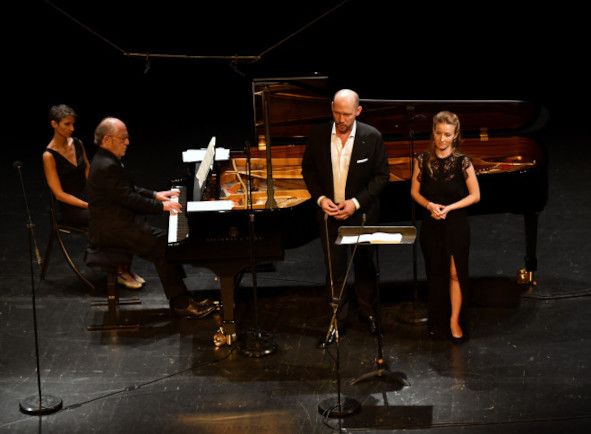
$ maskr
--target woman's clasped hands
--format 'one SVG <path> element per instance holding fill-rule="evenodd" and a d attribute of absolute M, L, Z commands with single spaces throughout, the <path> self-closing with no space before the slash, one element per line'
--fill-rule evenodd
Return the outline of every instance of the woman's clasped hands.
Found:
<path fill-rule="evenodd" d="M 447 206 L 442 205 L 429 202 L 426 207 L 427 209 L 430 213 L 431 217 L 437 220 L 441 220 L 445 219 L 448 211 L 449 211 Z"/>

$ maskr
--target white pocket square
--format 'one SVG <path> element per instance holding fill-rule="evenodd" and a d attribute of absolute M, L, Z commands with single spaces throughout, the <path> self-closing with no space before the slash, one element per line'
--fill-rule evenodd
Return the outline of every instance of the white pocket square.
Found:
<path fill-rule="evenodd" d="M 368 161 L 368 158 L 364 158 L 364 159 L 357 160 L 356 163 L 359 164 L 364 163 Z"/>

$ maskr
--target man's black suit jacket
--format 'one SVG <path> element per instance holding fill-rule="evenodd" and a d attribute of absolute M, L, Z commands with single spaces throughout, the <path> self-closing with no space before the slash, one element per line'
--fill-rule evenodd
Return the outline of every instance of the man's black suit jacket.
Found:
<path fill-rule="evenodd" d="M 361 214 L 366 214 L 366 224 L 376 224 L 379 219 L 379 197 L 389 178 L 389 168 L 382 135 L 376 128 L 358 121 L 350 162 L 345 191 L 345 199 L 357 198 L 360 208 L 346 224 L 359 224 Z M 323 195 L 329 198 L 334 199 L 334 189 L 331 156 L 331 139 L 332 123 L 321 127 L 312 132 L 302 160 L 302 173 L 307 187 L 313 201 L 317 202 L 318 198 Z"/>
<path fill-rule="evenodd" d="M 92 161 L 87 186 L 90 215 L 90 244 L 96 246 L 109 246 L 126 248 L 140 253 L 147 241 L 146 237 L 151 238 L 153 228 L 146 223 L 142 215 L 162 213 L 163 209 L 162 203 L 154 198 L 154 191 L 135 186 L 128 172 L 117 157 L 103 148 L 99 148 Z"/>

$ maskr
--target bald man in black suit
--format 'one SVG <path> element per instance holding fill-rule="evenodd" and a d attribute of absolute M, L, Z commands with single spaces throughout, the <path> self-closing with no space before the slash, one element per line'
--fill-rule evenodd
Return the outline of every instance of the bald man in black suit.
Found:
<path fill-rule="evenodd" d="M 337 296 L 345 277 L 348 259 L 348 247 L 334 245 L 340 226 L 376 225 L 379 218 L 379 196 L 389 179 L 389 167 L 381 133 L 373 127 L 355 120 L 362 110 L 357 93 L 347 88 L 336 93 L 332 102 L 333 123 L 320 126 L 311 136 L 303 157 L 302 174 L 312 198 L 318 205 L 317 217 L 321 228 L 321 237 L 327 269 L 327 285 L 331 294 L 329 265 L 326 248 L 330 248 L 334 289 Z M 372 249 L 358 248 L 354 257 L 355 291 L 361 317 L 368 326 L 370 333 L 375 334 L 376 330 L 375 306 L 377 286 L 376 271 Z M 343 332 L 349 309 L 349 294 L 345 289 L 337 316 L 340 331 Z M 319 347 L 324 348 L 333 342 L 336 337 L 334 333 L 319 342 Z"/>

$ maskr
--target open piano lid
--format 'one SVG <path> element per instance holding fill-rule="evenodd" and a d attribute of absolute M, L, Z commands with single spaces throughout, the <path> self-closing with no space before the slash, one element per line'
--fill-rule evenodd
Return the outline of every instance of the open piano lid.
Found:
<path fill-rule="evenodd" d="M 385 222 L 408 220 L 412 214 L 409 188 L 413 155 L 428 148 L 432 124 L 432 117 L 441 110 L 454 111 L 460 118 L 463 138 L 462 151 L 472 158 L 481 188 L 481 201 L 469 209 L 475 214 L 502 213 L 523 214 L 526 243 L 525 268 L 519 270 L 524 282 L 533 283 L 533 273 L 537 268 L 536 247 L 538 215 L 546 205 L 548 193 L 547 159 L 544 147 L 530 135 L 542 127 L 548 118 L 546 109 L 535 103 L 517 100 L 407 100 L 361 99 L 363 110 L 358 120 L 374 126 L 383 133 L 390 171 L 390 181 L 381 196 L 381 220 Z M 260 79 L 253 81 L 253 98 L 256 134 L 263 139 L 268 131 L 273 155 L 301 162 L 302 149 L 312 128 L 331 119 L 330 102 L 336 89 L 330 87 L 326 77 L 300 77 L 295 78 Z"/>
<path fill-rule="evenodd" d="M 386 140 L 408 137 L 410 124 L 417 138 L 430 136 L 432 117 L 439 111 L 448 110 L 456 113 L 460 117 L 463 137 L 487 135 L 492 136 L 514 135 L 531 133 L 539 129 L 547 122 L 548 114 L 544 107 L 532 102 L 517 100 L 403 100 L 369 99 L 361 98 L 362 112 L 358 120 L 374 126 L 381 132 Z M 258 137 L 265 136 L 265 115 L 262 102 L 263 97 L 267 99 L 269 130 L 274 145 L 304 143 L 312 128 L 331 119 L 330 104 L 335 89 L 330 88 L 328 77 L 294 77 L 288 78 L 254 79 L 253 84 L 254 106 L 256 133 Z"/>

